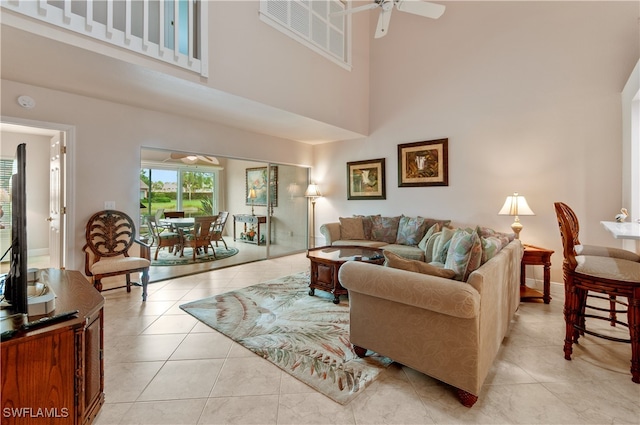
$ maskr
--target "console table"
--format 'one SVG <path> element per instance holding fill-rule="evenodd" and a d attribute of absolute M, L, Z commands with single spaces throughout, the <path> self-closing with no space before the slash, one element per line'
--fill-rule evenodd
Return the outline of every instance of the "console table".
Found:
<path fill-rule="evenodd" d="M 554 252 L 554 251 L 530 245 L 523 244 L 524 248 L 524 252 L 521 264 L 521 275 L 520 296 L 521 300 L 542 299 L 546 305 L 551 301 L 550 290 L 550 278 L 551 256 Z M 543 292 L 536 290 L 525 285 L 526 277 L 526 265 L 542 265 L 544 268 Z"/>
<path fill-rule="evenodd" d="M 2 424 L 46 423 L 84 425 L 91 424 L 104 402 L 103 326 L 103 314 L 104 298 L 80 272 L 54 269 L 46 269 L 38 272 L 38 280 L 52 287 L 57 296 L 55 310 L 51 315 L 68 311 L 79 310 L 78 316 L 28 331 L 20 330 L 11 338 L 0 343 Z M 3 331 L 11 325 L 10 312 L 1 311 L 0 315 L 3 320 Z M 44 316 L 29 316 L 28 320 L 32 321 Z"/>
<path fill-rule="evenodd" d="M 234 218 L 233 240 L 236 241 L 236 223 L 244 223 L 243 232 L 245 235 L 247 232 L 247 225 L 252 225 L 250 226 L 255 227 L 256 233 L 253 240 L 247 239 L 238 239 L 243 242 L 256 244 L 259 245 L 261 244 L 261 231 L 260 233 L 261 224 L 266 224 L 266 216 L 247 214 L 238 214 L 233 216 Z"/>

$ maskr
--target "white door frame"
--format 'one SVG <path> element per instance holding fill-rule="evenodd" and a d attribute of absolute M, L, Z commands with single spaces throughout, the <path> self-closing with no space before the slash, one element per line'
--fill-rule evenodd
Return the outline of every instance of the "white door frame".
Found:
<path fill-rule="evenodd" d="M 0 120 L 3 123 L 35 128 L 53 130 L 65 133 L 66 156 L 64 174 L 60 184 L 64 186 L 60 188 L 65 194 L 66 200 L 65 208 L 66 212 L 61 220 L 64 230 L 63 244 L 60 267 L 74 270 L 78 269 L 75 263 L 75 256 L 68 254 L 71 252 L 76 252 L 75 239 L 73 236 L 75 227 L 75 209 L 71 206 L 75 205 L 75 158 L 74 154 L 75 140 L 75 127 L 70 125 L 33 120 L 5 116 L 3 115 Z M 47 146 L 47 152 L 49 152 L 49 147 Z"/>

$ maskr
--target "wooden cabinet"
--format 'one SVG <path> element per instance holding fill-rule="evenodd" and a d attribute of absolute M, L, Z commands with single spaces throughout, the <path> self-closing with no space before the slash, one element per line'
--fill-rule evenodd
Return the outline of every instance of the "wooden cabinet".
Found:
<path fill-rule="evenodd" d="M 19 332 L 12 338 L 0 344 L 1 379 L 2 387 L 0 421 L 3 425 L 16 424 L 68 424 L 83 425 L 92 423 L 104 401 L 103 328 L 103 313 L 104 299 L 80 272 L 50 269 L 39 272 L 41 281 L 51 285 L 57 296 L 54 314 L 74 310 L 80 310 L 76 317 L 27 332 Z M 42 316 L 28 317 L 33 320 Z"/>

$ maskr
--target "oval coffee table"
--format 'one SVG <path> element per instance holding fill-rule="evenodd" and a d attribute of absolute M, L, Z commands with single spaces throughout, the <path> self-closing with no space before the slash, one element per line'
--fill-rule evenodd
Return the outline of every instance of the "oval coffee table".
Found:
<path fill-rule="evenodd" d="M 348 261 L 360 261 L 382 265 L 385 260 L 382 249 L 357 246 L 326 246 L 309 249 L 307 255 L 311 263 L 310 274 L 309 295 L 314 296 L 316 288 L 317 289 L 329 292 L 334 295 L 333 303 L 339 304 L 339 295 L 348 294 L 347 290 L 341 286 L 338 277 L 338 272 L 341 265 Z"/>

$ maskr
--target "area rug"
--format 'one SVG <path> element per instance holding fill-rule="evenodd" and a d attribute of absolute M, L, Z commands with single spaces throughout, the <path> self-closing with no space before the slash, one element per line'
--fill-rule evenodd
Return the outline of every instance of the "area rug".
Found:
<path fill-rule="evenodd" d="M 359 394 L 391 363 L 390 359 L 375 355 L 361 359 L 355 354 L 349 341 L 349 301 L 343 300 L 337 305 L 332 302 L 333 296 L 317 290 L 315 296 L 308 296 L 309 273 L 299 273 L 238 290 L 181 305 L 183 310 L 257 354 L 268 360 L 296 378 L 341 404 L 346 404 Z"/>
<path fill-rule="evenodd" d="M 208 253 L 200 252 L 193 261 L 193 253 L 192 248 L 185 248 L 183 257 L 182 258 L 178 252 L 176 256 L 166 248 L 162 248 L 158 254 L 158 259 L 153 261 L 153 256 L 155 256 L 155 247 L 152 247 L 152 266 L 170 266 L 194 264 L 214 261 L 230 257 L 237 254 L 240 251 L 234 247 L 230 247 L 227 249 L 223 247 L 215 247 L 215 258 L 210 247 Z"/>

